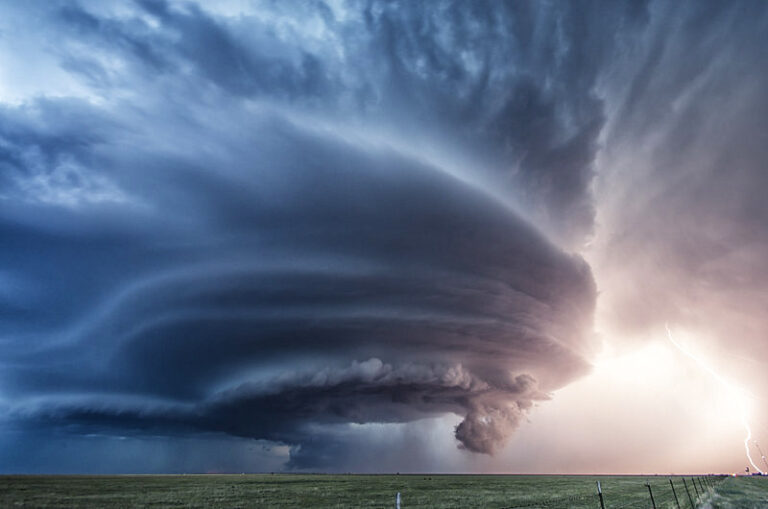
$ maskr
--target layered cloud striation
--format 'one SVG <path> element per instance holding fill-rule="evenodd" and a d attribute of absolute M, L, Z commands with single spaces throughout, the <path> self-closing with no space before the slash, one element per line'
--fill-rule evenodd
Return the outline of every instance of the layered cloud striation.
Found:
<path fill-rule="evenodd" d="M 404 423 L 451 414 L 460 417 L 454 435 L 463 450 L 490 454 L 503 446 L 533 403 L 586 372 L 593 348 L 592 321 L 596 292 L 590 269 L 581 258 L 562 249 L 582 242 L 592 229 L 591 175 L 597 137 L 604 120 L 601 101 L 593 94 L 597 71 L 588 56 L 614 37 L 609 31 L 581 37 L 590 19 L 578 9 L 535 4 L 449 3 L 432 7 L 384 3 L 265 5 L 233 14 L 227 7 L 145 0 L 124 6 L 93 3 L 7 6 L 7 19 L 22 23 L 33 15 L 45 30 L 17 34 L 32 61 L 51 68 L 52 83 L 7 82 L 0 111 L 0 282 L 0 403 L 5 411 L 4 425 L 85 434 L 203 436 L 214 433 L 291 445 L 293 467 L 335 468 L 347 424 Z M 616 4 L 605 16 L 633 19 L 630 9 Z M 559 29 L 559 43 L 544 34 Z"/>

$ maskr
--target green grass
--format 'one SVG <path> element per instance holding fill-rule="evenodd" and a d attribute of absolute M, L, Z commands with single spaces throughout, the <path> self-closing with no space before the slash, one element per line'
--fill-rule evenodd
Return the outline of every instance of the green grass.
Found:
<path fill-rule="evenodd" d="M 739 478 L 729 478 L 719 484 L 716 491 L 712 497 L 708 499 L 706 503 L 702 505 L 702 509 L 747 509 L 768 508 L 768 478 L 762 477 L 741 477 Z"/>
<path fill-rule="evenodd" d="M 281 508 L 319 507 L 326 508 L 368 507 L 375 508 L 394 508 L 396 492 L 402 493 L 402 508 L 499 508 L 509 507 L 542 508 L 599 509 L 595 480 L 601 481 L 607 509 L 632 508 L 650 508 L 650 500 L 646 482 L 650 482 L 658 509 L 676 508 L 668 477 L 605 476 L 379 475 L 264 475 L 115 476 L 0 476 L 0 507 L 54 508 L 254 508 L 258 507 Z M 768 507 L 768 479 L 739 478 L 727 480 L 718 486 L 718 494 L 701 498 L 712 502 L 711 508 Z M 689 509 L 690 505 L 680 478 L 673 478 L 682 509 Z M 690 478 L 686 478 L 692 497 L 696 496 Z M 734 505 L 727 505 L 732 496 L 741 501 Z M 744 500 L 754 500 L 756 505 L 744 505 Z"/>

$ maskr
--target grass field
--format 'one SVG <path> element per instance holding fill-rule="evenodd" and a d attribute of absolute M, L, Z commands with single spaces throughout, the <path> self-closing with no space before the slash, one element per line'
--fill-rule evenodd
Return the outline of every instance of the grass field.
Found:
<path fill-rule="evenodd" d="M 402 493 L 402 508 L 548 508 L 600 508 L 595 481 L 601 481 L 606 509 L 652 507 L 646 482 L 650 483 L 657 508 L 676 508 L 668 477 L 612 476 L 430 475 L 267 475 L 110 476 L 0 476 L 0 508 L 125 508 L 129 507 L 160 508 L 186 507 L 193 508 L 296 508 L 307 507 L 340 508 L 358 507 L 393 508 L 397 491 Z M 711 478 L 716 487 L 714 494 L 701 494 L 701 508 L 726 509 L 768 507 L 768 478 Z M 680 477 L 674 477 L 674 482 L 681 508 L 688 509 L 691 505 Z M 689 476 L 686 481 L 694 501 L 697 497 Z"/>
<path fill-rule="evenodd" d="M 727 479 L 719 485 L 713 496 L 706 501 L 708 502 L 702 505 L 702 509 L 747 509 L 768 508 L 768 478 L 754 477 L 744 477 L 746 478 Z"/>

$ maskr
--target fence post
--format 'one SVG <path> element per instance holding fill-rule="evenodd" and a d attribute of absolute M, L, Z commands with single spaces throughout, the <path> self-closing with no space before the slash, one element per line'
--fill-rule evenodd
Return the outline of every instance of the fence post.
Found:
<path fill-rule="evenodd" d="M 700 497 L 700 495 L 697 487 L 693 477 L 692 476 L 691 481 L 693 486 L 696 493 L 697 502 Z"/>
<path fill-rule="evenodd" d="M 677 496 L 676 493 L 672 479 L 670 478 L 669 480 L 672 490 L 676 505 L 678 509 L 681 509 L 681 507 Z"/>
<path fill-rule="evenodd" d="M 653 509 L 656 509 L 655 501 L 653 496 L 651 486 L 649 482 L 647 481 L 646 485 L 648 489 L 650 496 L 652 504 Z"/>
<path fill-rule="evenodd" d="M 601 487 L 599 479 L 597 482 L 597 488 L 599 500 L 601 508 L 601 509 L 605 509 L 605 508 Z"/>
<path fill-rule="evenodd" d="M 703 496 L 705 495 L 705 491 L 703 485 L 702 481 L 701 483 L 701 477 L 697 478 L 699 482 L 699 485 L 701 489 L 701 495 Z"/>
<path fill-rule="evenodd" d="M 397 492 L 396 499 L 396 509 L 401 509 L 401 497 L 400 492 Z"/>
<path fill-rule="evenodd" d="M 682 479 L 682 480 L 688 497 L 691 505 L 691 509 L 695 509 L 695 506 L 689 490 L 686 482 L 683 476 Z"/>

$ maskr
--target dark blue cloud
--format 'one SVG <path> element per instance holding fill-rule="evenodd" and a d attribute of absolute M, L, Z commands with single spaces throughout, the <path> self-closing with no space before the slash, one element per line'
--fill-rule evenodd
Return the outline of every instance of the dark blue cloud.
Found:
<path fill-rule="evenodd" d="M 9 281 L 13 291 L 0 293 L 0 399 L 11 427 L 146 440 L 155 435 L 186 438 L 211 435 L 260 439 L 292 446 L 292 466 L 323 468 L 347 456 L 343 430 L 347 424 L 404 423 L 450 413 L 462 419 L 454 433 L 463 449 L 489 454 L 503 445 L 532 404 L 586 372 L 594 346 L 591 330 L 596 291 L 588 265 L 568 250 L 583 243 L 594 227 L 593 172 L 607 110 L 598 90 L 605 64 L 650 23 L 647 8 L 637 3 L 560 5 L 492 2 L 390 3 L 267 3 L 244 16 L 227 16 L 193 3 L 144 1 L 124 6 L 82 2 L 36 6 L 40 27 L 58 42 L 45 52 L 82 87 L 80 97 L 34 97 L 0 108 L 0 282 Z M 46 46 L 33 31 L 31 43 Z"/>
<path fill-rule="evenodd" d="M 87 205 L 65 212 L 63 231 L 45 235 L 32 225 L 12 234 L 18 240 L 11 254 L 34 265 L 15 264 L 20 274 L 48 290 L 26 321 L 52 324 L 34 335 L 34 349 L 9 348 L 4 387 L 13 396 L 36 393 L 51 397 L 45 405 L 13 411 L 24 418 L 116 428 L 215 431 L 288 443 L 301 443 L 308 423 L 403 422 L 448 411 L 480 420 L 495 415 L 495 435 L 483 438 L 482 430 L 493 426 L 458 427 L 457 436 L 468 449 L 489 453 L 506 438 L 532 400 L 544 397 L 535 380 L 553 389 L 584 370 L 594 290 L 588 268 L 581 260 L 561 253 L 504 204 L 431 166 L 411 160 L 389 149 L 365 149 L 276 120 L 254 120 L 253 131 L 270 133 L 247 148 L 262 158 L 230 168 L 225 161 L 154 160 L 155 154 L 143 152 L 144 166 L 124 189 L 133 196 L 149 178 L 159 187 L 142 194 L 143 205 L 119 205 L 135 222 L 103 215 L 93 225 L 81 218 Z M 152 175 L 159 171 L 179 175 L 168 190 Z M 106 166 L 119 166 L 123 155 L 119 153 L 105 157 Z"/>
<path fill-rule="evenodd" d="M 589 192 L 598 135 L 604 120 L 602 103 L 595 92 L 601 64 L 625 37 L 648 20 L 641 3 L 552 8 L 522 3 L 445 2 L 437 6 L 351 2 L 336 11 L 322 3 L 306 3 L 294 8 L 272 4 L 263 7 L 267 20 L 259 16 L 221 19 L 193 4 L 169 4 L 156 0 L 137 4 L 135 15 L 118 19 L 101 18 L 82 7 L 68 4 L 53 15 L 62 37 L 73 37 L 119 58 L 134 74 L 109 78 L 110 72 L 97 57 L 65 55 L 70 69 L 83 74 L 86 80 L 110 87 L 144 87 L 144 79 L 160 84 L 168 80 L 185 88 L 182 97 L 168 97 L 185 108 L 185 96 L 204 100 L 211 88 L 234 98 L 265 101 L 318 114 L 343 123 L 361 123 L 372 129 L 403 133 L 419 141 L 467 155 L 477 165 L 476 172 L 490 171 L 549 233 L 570 243 L 578 243 L 591 231 L 594 212 Z M 285 27 L 274 20 L 287 18 L 298 25 Z M 311 25 L 319 35 L 307 35 L 301 24 Z M 600 10 L 600 20 L 589 13 Z"/>

